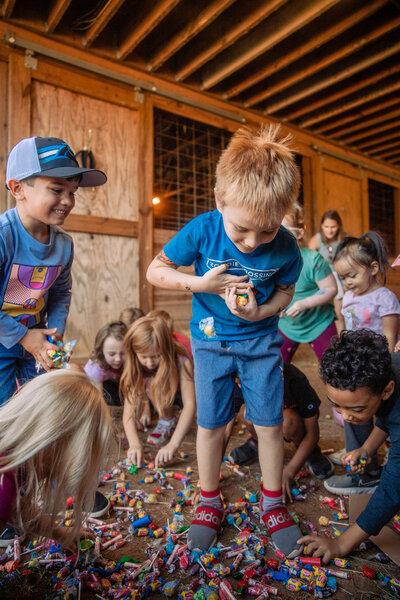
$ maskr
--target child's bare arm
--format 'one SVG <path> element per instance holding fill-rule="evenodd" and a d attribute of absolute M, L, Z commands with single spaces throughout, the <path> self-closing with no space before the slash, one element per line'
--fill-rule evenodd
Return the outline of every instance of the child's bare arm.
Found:
<path fill-rule="evenodd" d="M 149 266 L 147 272 L 147 278 L 150 283 L 159 287 L 187 292 L 223 294 L 228 286 L 237 286 L 243 289 L 249 285 L 248 280 L 248 276 L 234 276 L 227 273 L 228 264 L 223 264 L 208 271 L 202 276 L 191 275 L 178 270 L 179 266 L 168 258 L 162 250 L 153 260 Z"/>
<path fill-rule="evenodd" d="M 386 315 L 382 317 L 383 335 L 387 338 L 389 350 L 389 352 L 394 353 L 395 345 L 397 341 L 398 329 L 398 315 L 393 314 L 391 315 Z"/>
<path fill-rule="evenodd" d="M 297 448 L 295 453 L 287 465 L 285 465 L 283 473 L 283 498 L 286 499 L 286 494 L 292 501 L 290 490 L 290 481 L 293 479 L 314 449 L 319 439 L 318 415 L 314 416 L 303 420 L 304 421 L 305 433 L 304 437 Z"/>
<path fill-rule="evenodd" d="M 180 375 L 180 388 L 183 406 L 177 426 L 168 444 L 161 448 L 157 454 L 155 462 L 156 467 L 161 466 L 170 461 L 175 453 L 181 445 L 193 422 L 195 414 L 196 408 L 195 391 L 193 375 L 193 366 L 191 362 L 180 359 L 179 363 Z"/>
<path fill-rule="evenodd" d="M 54 367 L 54 363 L 48 353 L 49 350 L 53 350 L 57 351 L 57 347 L 46 339 L 48 335 L 55 337 L 57 329 L 53 328 L 54 329 L 28 329 L 27 332 L 19 342 L 24 348 L 28 352 L 33 355 L 35 359 L 41 366 L 41 367 L 47 371 Z"/>
<path fill-rule="evenodd" d="M 294 284 L 285 286 L 276 285 L 275 290 L 269 299 L 264 304 L 258 305 L 251 287 L 246 287 L 245 292 L 248 296 L 248 303 L 244 306 L 238 305 L 236 298 L 237 294 L 244 293 L 239 291 L 237 287 L 228 288 L 225 293 L 225 301 L 230 311 L 234 314 L 248 321 L 258 321 L 278 314 L 284 310 L 292 300 L 294 292 Z"/>
<path fill-rule="evenodd" d="M 135 414 L 133 405 L 124 398 L 123 416 L 122 420 L 126 436 L 129 444 L 128 455 L 128 459 L 132 461 L 136 466 L 141 467 L 143 460 L 143 448 L 139 439 L 135 422 Z"/>
<path fill-rule="evenodd" d="M 332 273 L 326 277 L 316 282 L 319 289 L 319 291 L 308 297 L 295 302 L 285 311 L 285 315 L 294 318 L 306 310 L 326 304 L 334 298 L 337 293 L 337 283 Z"/>
<path fill-rule="evenodd" d="M 355 523 L 337 538 L 331 539 L 324 536 L 305 536 L 298 540 L 297 543 L 307 545 L 307 551 L 317 557 L 322 557 L 323 563 L 327 563 L 333 558 L 347 555 L 353 548 L 369 537 L 370 536 Z"/>

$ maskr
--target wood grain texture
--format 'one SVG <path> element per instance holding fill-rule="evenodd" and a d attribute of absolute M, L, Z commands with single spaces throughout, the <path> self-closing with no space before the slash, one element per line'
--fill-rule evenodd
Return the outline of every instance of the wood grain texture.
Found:
<path fill-rule="evenodd" d="M 94 339 L 99 328 L 108 322 L 117 320 L 122 309 L 128 306 L 138 306 L 139 301 L 138 284 L 138 243 L 136 239 L 94 234 L 73 233 L 75 255 L 72 270 L 73 282 L 71 306 L 65 336 L 66 340 L 79 339 L 75 353 L 76 358 L 88 357 L 93 347 Z"/>
<path fill-rule="evenodd" d="M 3 93 L 0 96 L 0 213 L 3 213 L 7 208 L 7 197 L 8 193 L 5 187 L 5 180 L 6 166 L 8 151 L 7 143 L 8 137 L 7 103 L 7 94 Z M 7 62 L 0 60 L 0 90 L 7 90 Z"/>
<path fill-rule="evenodd" d="M 65 221 L 63 229 L 70 232 L 95 233 L 128 237 L 138 237 L 138 224 L 136 221 L 132 221 L 103 217 L 99 217 L 92 215 L 83 215 L 71 213 Z"/>
<path fill-rule="evenodd" d="M 106 184 L 97 188 L 79 189 L 76 198 L 75 213 L 80 214 L 94 214 L 98 216 L 111 217 L 130 220 L 138 220 L 138 194 L 137 185 L 139 148 L 137 142 L 138 116 L 136 111 L 53 86 L 39 82 L 34 82 L 32 88 L 32 131 L 34 135 L 61 137 L 70 145 L 74 152 L 89 146 L 95 156 L 96 168 L 106 172 L 108 180 Z"/>

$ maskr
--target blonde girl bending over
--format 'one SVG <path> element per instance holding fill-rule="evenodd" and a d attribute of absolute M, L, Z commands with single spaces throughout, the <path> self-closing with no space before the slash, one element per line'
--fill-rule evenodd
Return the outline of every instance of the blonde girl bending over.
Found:
<path fill-rule="evenodd" d="M 80 535 L 83 518 L 92 511 L 101 468 L 109 438 L 111 422 L 109 412 L 100 392 L 85 374 L 74 371 L 61 370 L 43 374 L 27 383 L 5 404 L 0 409 L 0 545 L 4 546 L 13 541 L 14 535 L 27 534 L 41 535 L 53 539 L 73 549 Z M 59 527 L 56 523 L 57 514 L 66 509 L 66 502 L 69 496 L 74 496 L 74 524 L 70 527 Z"/>
<path fill-rule="evenodd" d="M 120 387 L 124 399 L 123 424 L 129 445 L 128 458 L 139 467 L 143 462 L 143 448 L 137 432 L 146 402 L 150 401 L 160 417 L 157 426 L 147 438 L 147 442 L 160 446 L 171 437 L 168 443 L 158 451 L 155 462 L 158 467 L 170 461 L 180 446 L 192 423 L 196 408 L 192 360 L 187 350 L 173 338 L 170 328 L 162 317 L 142 317 L 134 322 L 125 336 L 125 346 L 126 356 L 124 370 L 121 378 Z M 174 402 L 179 389 L 183 407 L 178 420 L 174 415 Z"/>

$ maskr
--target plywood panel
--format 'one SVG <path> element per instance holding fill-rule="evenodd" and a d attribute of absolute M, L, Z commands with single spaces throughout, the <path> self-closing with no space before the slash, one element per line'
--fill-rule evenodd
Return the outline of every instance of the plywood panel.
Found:
<path fill-rule="evenodd" d="M 168 311 L 171 315 L 174 321 L 174 327 L 177 332 L 183 333 L 190 336 L 189 325 L 192 313 L 192 294 L 180 292 L 176 292 L 172 290 L 165 290 L 157 287 L 153 287 L 153 307 L 158 310 L 162 309 Z M 167 242 L 174 236 L 176 232 L 171 230 L 154 229 L 154 255 L 158 254 Z M 194 267 L 181 268 L 182 271 L 188 272 L 194 274 Z"/>
<path fill-rule="evenodd" d="M 361 179 L 357 179 L 352 177 L 328 170 L 324 168 L 323 175 L 323 181 L 324 193 L 322 202 L 319 203 L 319 213 L 317 223 L 319 223 L 322 215 L 326 210 L 334 209 L 338 211 L 343 221 L 344 229 L 348 235 L 359 236 L 363 234 L 362 211 L 362 190 Z"/>
<path fill-rule="evenodd" d="M 7 62 L 0 60 L 0 88 L 3 92 L 0 95 L 0 213 L 3 213 L 7 208 L 7 192 L 5 188 L 5 179 L 6 165 L 8 152 L 7 141 L 8 137 L 7 116 L 7 94 L 4 92 L 7 88 Z"/>
<path fill-rule="evenodd" d="M 107 322 L 118 319 L 121 310 L 127 306 L 138 306 L 139 301 L 138 282 L 138 243 L 136 239 L 130 238 L 121 238 L 113 236 L 77 233 L 72 234 L 75 247 L 75 256 L 72 270 L 73 282 L 71 307 L 65 335 L 66 340 L 79 339 L 75 354 L 78 359 L 88 356 L 93 346 L 95 336 L 98 329 Z"/>
<path fill-rule="evenodd" d="M 138 112 L 133 110 L 43 83 L 35 81 L 32 85 L 32 135 L 62 137 L 76 152 L 89 145 L 95 157 L 96 167 L 106 172 L 108 179 L 107 184 L 98 188 L 79 189 L 76 198 L 75 213 L 88 214 L 132 220 L 138 220 L 138 191 L 137 187 L 138 167 Z"/>

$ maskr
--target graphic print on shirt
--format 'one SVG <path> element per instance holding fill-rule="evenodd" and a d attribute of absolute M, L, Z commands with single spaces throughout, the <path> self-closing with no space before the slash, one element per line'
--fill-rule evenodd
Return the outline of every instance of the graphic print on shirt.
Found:
<path fill-rule="evenodd" d="M 217 260 L 206 257 L 206 265 L 210 270 L 223 264 L 227 264 L 229 267 L 226 272 L 238 276 L 247 275 L 254 284 L 261 281 L 265 281 L 271 278 L 279 269 L 275 268 L 271 269 L 256 269 L 245 266 L 235 259 Z"/>
<path fill-rule="evenodd" d="M 355 330 L 359 328 L 361 323 L 361 319 L 355 314 L 355 308 L 353 307 L 349 307 L 344 313 L 345 322 L 347 330 Z"/>
<path fill-rule="evenodd" d="M 27 327 L 32 327 L 40 322 L 40 313 L 44 306 L 44 296 L 60 274 L 62 266 L 33 266 L 13 264 L 5 293 L 1 310 L 7 313 L 19 322 Z"/>

